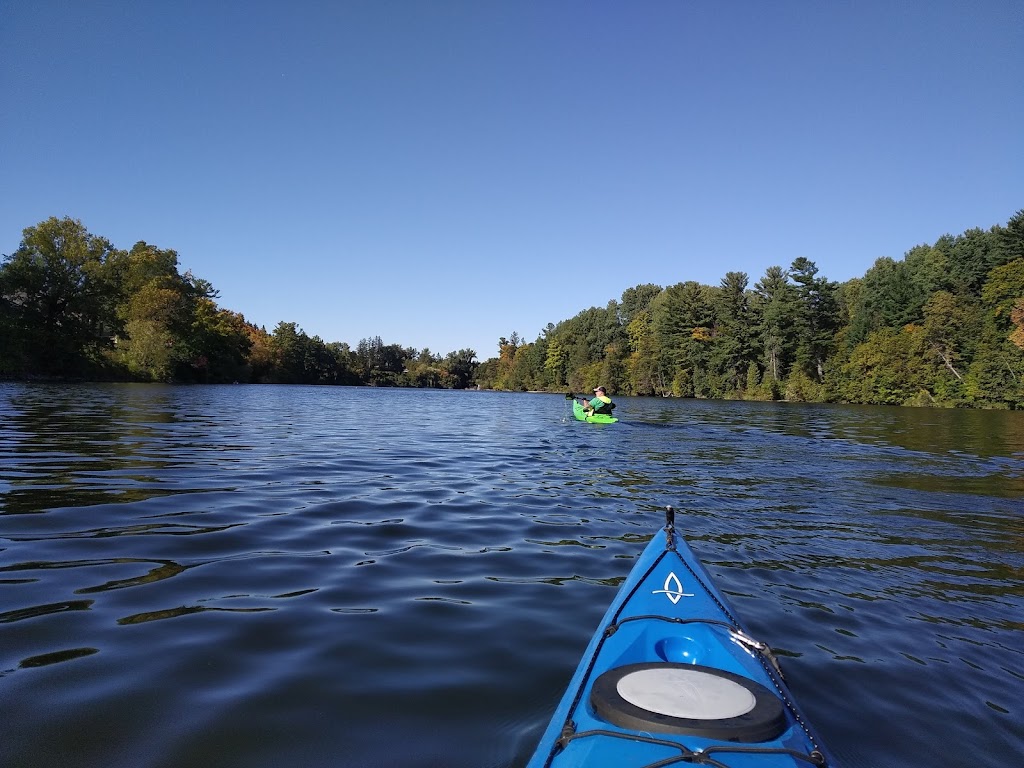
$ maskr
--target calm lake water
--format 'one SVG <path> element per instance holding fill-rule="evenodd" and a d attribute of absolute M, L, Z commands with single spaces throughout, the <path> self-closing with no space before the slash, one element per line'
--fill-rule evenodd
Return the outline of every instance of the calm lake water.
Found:
<path fill-rule="evenodd" d="M 679 526 L 751 631 L 776 649 L 796 698 L 842 766 L 1024 766 L 1024 413 L 1009 413 L 620 398 L 616 425 L 576 423 L 561 395 L 262 386 L 195 387 L 0 385 L 0 764 L 6 768 L 234 768 L 421 766 L 501 768 L 524 765 L 614 592 L 671 504 L 680 510 Z"/>

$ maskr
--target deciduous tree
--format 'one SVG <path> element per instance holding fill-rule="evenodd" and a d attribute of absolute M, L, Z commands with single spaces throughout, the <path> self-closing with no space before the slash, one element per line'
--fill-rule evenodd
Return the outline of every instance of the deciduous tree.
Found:
<path fill-rule="evenodd" d="M 105 238 L 93 235 L 77 219 L 52 217 L 24 230 L 19 248 L 5 259 L 0 275 L 0 295 L 4 299 L 6 322 L 13 333 L 12 346 L 22 353 L 30 370 L 57 375 L 81 375 L 101 363 L 101 351 L 111 348 L 114 337 L 122 328 L 116 313 L 117 287 L 108 264 L 115 247 Z"/>

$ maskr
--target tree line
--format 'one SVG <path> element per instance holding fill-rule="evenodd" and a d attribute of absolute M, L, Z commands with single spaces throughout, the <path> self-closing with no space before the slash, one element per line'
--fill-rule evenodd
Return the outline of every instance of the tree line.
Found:
<path fill-rule="evenodd" d="M 942 237 L 932 245 L 916 245 L 899 260 L 880 257 L 864 275 L 839 284 L 820 275 L 815 262 L 800 256 L 787 267 L 771 266 L 751 288 L 746 272 L 728 271 L 716 287 L 688 281 L 665 287 L 647 283 L 629 288 L 604 308 L 592 307 L 561 323 L 549 324 L 534 342 L 526 342 L 515 333 L 499 340 L 499 357 L 483 362 L 475 376 L 480 386 L 511 390 L 588 391 L 598 382 L 617 394 L 959 407 L 1024 408 L 1024 209 L 1005 224 Z"/>
<path fill-rule="evenodd" d="M 395 344 L 385 345 L 379 337 L 361 340 L 355 348 L 307 335 L 295 322 L 281 322 L 270 332 L 247 321 L 243 315 L 217 305 L 218 293 L 209 282 L 187 271 L 181 274 L 177 252 L 139 241 L 129 250 L 116 249 L 107 239 L 91 234 L 77 219 L 52 217 L 24 230 L 20 247 L 0 264 L 0 377 L 227 383 L 231 382 L 329 384 L 463 388 L 471 386 L 477 364 L 474 350 L 462 349 L 443 356 Z"/>
<path fill-rule="evenodd" d="M 289 383 L 559 391 L 587 391 L 600 382 L 614 394 L 992 408 L 1024 408 L 1024 209 L 1002 226 L 972 230 L 910 249 L 901 260 L 880 257 L 862 277 L 839 283 L 826 279 L 810 259 L 799 256 L 788 267 L 771 266 L 751 288 L 746 272 L 729 271 L 715 287 L 689 280 L 665 287 L 648 283 L 626 289 L 617 300 L 545 327 L 532 343 L 515 334 L 498 339 L 498 355 L 480 363 L 471 348 L 440 355 L 371 338 L 351 346 L 308 336 L 295 322 L 280 322 L 270 333 L 217 304 L 218 293 L 209 282 L 179 269 L 177 253 L 139 241 L 127 252 L 88 232 L 78 220 L 51 218 L 25 230 L 19 248 L 0 263 L 0 376 L 120 379 L 147 381 Z"/>

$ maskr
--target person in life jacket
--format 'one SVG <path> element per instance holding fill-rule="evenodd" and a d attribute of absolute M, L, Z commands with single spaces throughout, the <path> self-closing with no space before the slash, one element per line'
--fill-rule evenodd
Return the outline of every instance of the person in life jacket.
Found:
<path fill-rule="evenodd" d="M 607 395 L 604 386 L 599 386 L 594 389 L 595 397 L 589 401 L 584 398 L 580 398 L 587 415 L 596 414 L 604 414 L 611 415 L 615 405 Z"/>

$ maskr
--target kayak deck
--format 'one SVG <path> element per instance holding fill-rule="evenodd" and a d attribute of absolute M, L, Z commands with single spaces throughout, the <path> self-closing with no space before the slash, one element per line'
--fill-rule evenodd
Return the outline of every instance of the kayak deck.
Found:
<path fill-rule="evenodd" d="M 528 767 L 547 768 L 616 766 L 623 768 L 697 763 L 732 768 L 790 768 L 828 765 L 828 758 L 793 701 L 770 650 L 743 629 L 695 556 L 674 528 L 674 513 L 669 509 L 669 524 L 654 536 L 616 596 L 589 645 Z"/>

